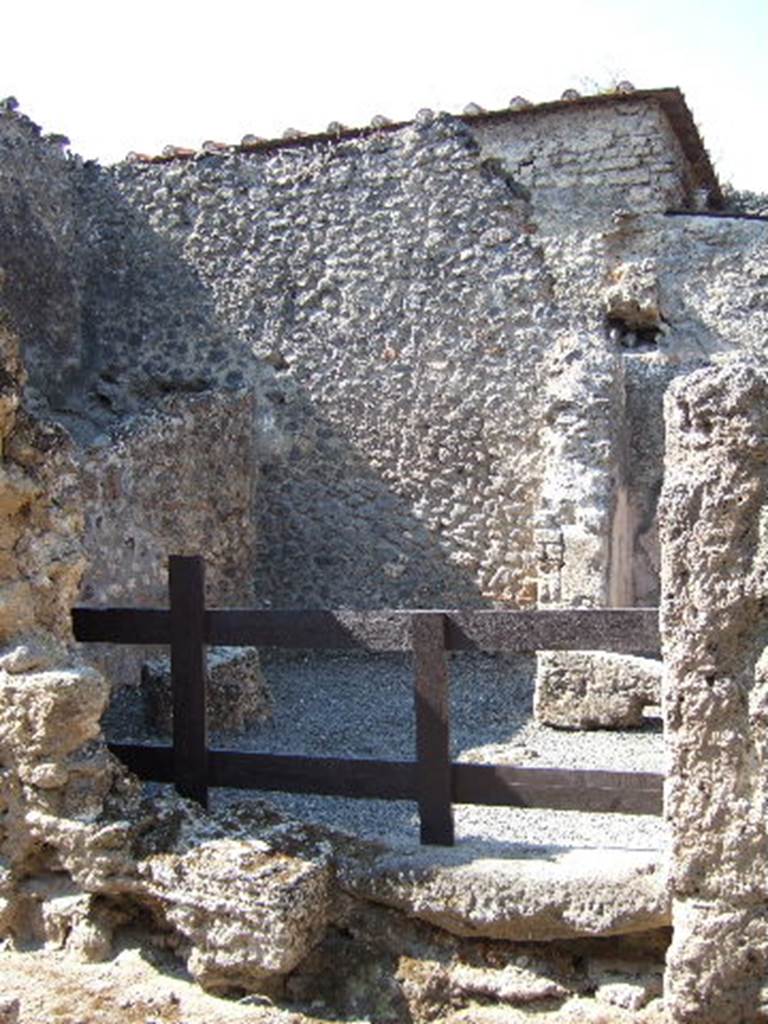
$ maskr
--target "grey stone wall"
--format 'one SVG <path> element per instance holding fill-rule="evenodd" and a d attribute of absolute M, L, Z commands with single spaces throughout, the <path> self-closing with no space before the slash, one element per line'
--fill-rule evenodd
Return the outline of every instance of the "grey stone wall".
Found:
<path fill-rule="evenodd" d="M 170 554 L 203 554 L 206 560 L 206 594 L 209 605 L 247 606 L 253 603 L 258 538 L 257 521 L 259 446 L 255 426 L 258 421 L 258 399 L 253 393 L 244 391 L 188 398 L 179 396 L 166 401 L 162 410 L 132 420 L 79 455 L 80 502 L 84 515 L 83 546 L 87 564 L 80 593 L 84 603 L 98 605 L 168 606 L 167 561 Z M 138 685 L 140 668 L 148 652 L 138 647 L 89 645 L 88 656 L 102 667 L 115 685 Z"/>
<path fill-rule="evenodd" d="M 484 155 L 497 158 L 517 182 L 530 191 L 538 221 L 550 228 L 564 220 L 575 222 L 606 218 L 616 209 L 630 209 L 637 212 L 684 206 L 689 198 L 691 175 L 683 150 L 659 104 L 645 100 L 625 101 L 578 109 L 578 114 L 566 107 L 540 111 L 534 109 L 516 114 L 514 121 L 480 122 L 473 126 Z"/>
<path fill-rule="evenodd" d="M 693 173 L 659 103 L 645 96 L 461 122 L 427 117 L 401 128 L 151 164 L 122 164 L 109 172 L 67 156 L 23 117 L 5 111 L 0 118 L 0 256 L 6 295 L 30 368 L 28 395 L 87 446 L 125 418 L 160 406 L 167 396 L 254 387 L 265 399 L 258 403 L 256 467 L 265 493 L 257 592 L 264 601 L 285 604 L 531 603 L 536 600 L 537 571 L 533 532 L 546 475 L 546 388 L 554 353 L 567 337 L 583 338 L 585 381 L 593 358 L 607 344 L 624 357 L 623 453 L 608 459 L 606 525 L 615 539 L 594 571 L 598 592 L 620 559 L 632 561 L 625 600 L 653 604 L 659 595 L 655 504 L 662 473 L 661 396 L 668 380 L 697 360 L 734 346 L 757 352 L 768 305 L 764 275 L 765 225 L 662 217 L 661 210 L 686 200 Z"/>
<path fill-rule="evenodd" d="M 551 299 L 549 275 L 528 229 L 527 206 L 505 178 L 488 171 L 468 129 L 444 117 L 363 138 L 153 165 L 119 165 L 113 175 L 124 205 L 139 210 L 165 247 L 182 255 L 185 272 L 202 284 L 210 297 L 214 317 L 245 356 L 255 352 L 275 367 L 274 422 L 282 457 L 264 467 L 263 546 L 256 591 L 278 604 L 472 604 L 495 599 L 525 604 L 536 599 L 530 523 L 540 475 L 539 402 L 547 347 L 563 322 Z M 147 307 L 130 299 L 121 305 L 121 330 L 130 332 Z M 111 310 L 101 308 L 101 333 L 109 333 Z"/>
<path fill-rule="evenodd" d="M 666 400 L 667 440 L 666 474 L 661 508 L 662 564 L 662 625 L 665 665 L 663 701 L 668 752 L 666 807 L 673 835 L 670 879 L 674 901 L 674 939 L 668 958 L 665 1001 L 674 1024 L 752 1024 L 768 1015 L 768 910 L 766 808 L 766 730 L 768 701 L 766 587 L 768 568 L 768 375 L 744 363 L 733 362 L 693 373 L 672 385 Z"/>
<path fill-rule="evenodd" d="M 21 341 L 31 397 L 51 396 L 61 404 L 62 392 L 81 364 L 82 313 L 81 234 L 77 183 L 82 170 L 81 161 L 67 155 L 59 142 L 46 138 L 27 117 L 0 106 L 0 300 L 10 323 Z"/>

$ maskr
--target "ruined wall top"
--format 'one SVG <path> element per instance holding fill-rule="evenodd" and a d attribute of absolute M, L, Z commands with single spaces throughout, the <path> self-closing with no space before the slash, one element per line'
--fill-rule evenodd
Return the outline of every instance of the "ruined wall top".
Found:
<path fill-rule="evenodd" d="M 722 192 L 710 159 L 682 92 L 677 88 L 636 90 L 624 82 L 616 90 L 583 97 L 570 89 L 557 101 L 535 104 L 514 96 L 507 108 L 489 112 L 473 103 L 466 107 L 460 118 L 485 145 L 512 142 L 518 150 L 534 149 L 544 135 L 553 134 L 559 143 L 582 138 L 579 148 L 586 155 L 590 150 L 589 142 L 583 139 L 583 128 L 598 121 L 612 121 L 630 114 L 630 125 L 614 133 L 614 145 L 630 132 L 644 127 L 637 121 L 631 121 L 631 115 L 639 111 L 658 114 L 667 154 L 680 163 L 688 200 L 697 189 L 706 192 L 709 208 L 718 209 L 723 205 Z M 289 127 L 280 139 L 268 139 L 247 133 L 238 145 L 207 141 L 198 150 L 169 145 L 157 156 L 130 152 L 125 161 L 139 163 L 163 163 L 189 160 L 217 154 L 299 148 L 325 141 L 337 142 L 366 137 L 373 134 L 396 132 L 412 123 L 391 121 L 377 114 L 369 126 L 350 128 L 332 121 L 324 133 L 305 133 Z M 621 167 L 599 164 L 593 168 L 595 175 L 608 175 Z M 420 110 L 414 119 L 416 123 L 433 115 L 430 110 Z M 520 154 L 520 163 L 524 166 L 528 155 Z"/>

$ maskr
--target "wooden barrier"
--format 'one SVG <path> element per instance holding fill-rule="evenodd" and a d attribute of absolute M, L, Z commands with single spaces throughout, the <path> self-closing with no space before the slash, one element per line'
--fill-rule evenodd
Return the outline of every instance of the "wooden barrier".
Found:
<path fill-rule="evenodd" d="M 171 556 L 169 563 L 170 609 L 73 608 L 73 634 L 79 641 L 170 645 L 173 698 L 173 745 L 111 743 L 109 748 L 143 779 L 174 783 L 179 793 L 206 805 L 210 786 L 417 801 L 423 844 L 453 845 L 453 803 L 647 814 L 662 813 L 663 774 L 542 768 L 457 763 L 450 760 L 450 713 L 447 651 L 514 651 L 597 649 L 632 652 L 659 649 L 658 614 L 656 609 L 507 611 L 402 610 L 361 612 L 242 610 L 205 609 L 204 564 L 201 557 Z M 245 646 L 413 652 L 416 729 L 416 761 L 410 762 L 273 755 L 210 748 L 207 741 L 205 645 Z"/>

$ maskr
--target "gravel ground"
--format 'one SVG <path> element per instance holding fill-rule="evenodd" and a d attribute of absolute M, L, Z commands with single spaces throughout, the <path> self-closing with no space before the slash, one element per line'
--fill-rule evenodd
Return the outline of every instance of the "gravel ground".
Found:
<path fill-rule="evenodd" d="M 397 759 L 413 758 L 414 726 L 411 664 L 408 657 L 390 655 L 322 654 L 302 655 L 279 653 L 264 654 L 261 661 L 274 701 L 273 719 L 236 738 L 236 747 L 274 753 Z M 532 719 L 534 658 L 459 653 L 451 658 L 452 741 L 454 759 L 475 762 L 619 770 L 662 771 L 663 739 L 659 722 L 650 718 L 643 730 L 571 732 L 539 726 Z M 667 830 L 660 817 L 469 806 L 455 806 L 457 842 L 486 845 L 489 852 L 509 846 L 662 849 L 667 843 Z M 310 796 L 274 793 L 267 798 L 289 814 L 361 836 L 383 840 L 397 847 L 418 847 L 418 822 L 414 803 Z M 212 794 L 214 805 L 249 798 L 246 791 L 219 791 Z M 253 790 L 255 799 L 268 796 Z"/>

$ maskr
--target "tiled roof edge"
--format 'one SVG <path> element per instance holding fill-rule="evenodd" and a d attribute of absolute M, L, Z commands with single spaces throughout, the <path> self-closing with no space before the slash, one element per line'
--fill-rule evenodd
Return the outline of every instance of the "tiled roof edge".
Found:
<path fill-rule="evenodd" d="M 675 86 L 658 89 L 640 89 L 629 92 L 609 92 L 569 99 L 556 100 L 513 109 L 507 108 L 494 111 L 455 115 L 456 119 L 469 126 L 497 123 L 565 110 L 586 109 L 607 105 L 649 101 L 657 103 L 665 115 L 693 171 L 698 185 L 708 190 L 710 206 L 720 209 L 724 204 L 722 191 L 712 164 L 690 110 L 680 89 Z M 396 132 L 412 124 L 410 120 L 390 123 L 382 126 L 368 126 L 315 133 L 289 138 L 268 139 L 197 151 L 180 149 L 169 155 L 132 154 L 132 162 L 153 164 L 185 161 L 215 155 L 295 149 L 324 142 L 335 142 Z"/>

